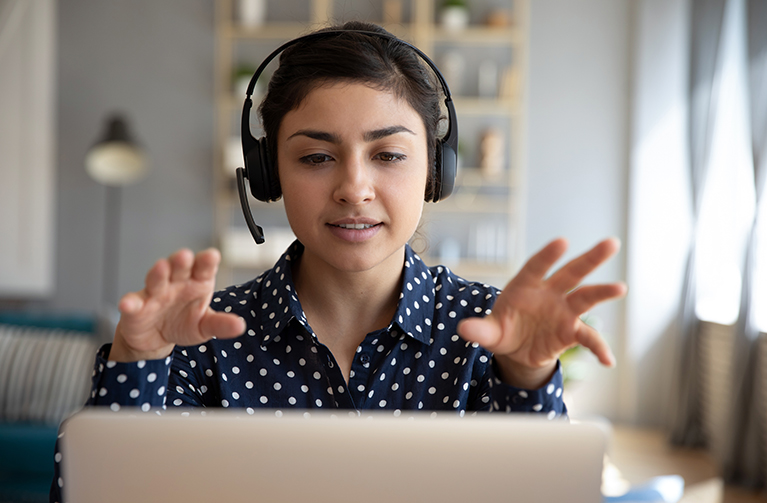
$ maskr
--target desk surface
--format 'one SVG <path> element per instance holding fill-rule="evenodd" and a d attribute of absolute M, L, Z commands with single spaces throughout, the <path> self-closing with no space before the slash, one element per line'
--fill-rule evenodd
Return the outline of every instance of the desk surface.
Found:
<path fill-rule="evenodd" d="M 765 503 L 767 497 L 765 493 L 758 494 L 735 487 L 723 487 L 716 465 L 708 453 L 702 450 L 676 448 L 669 445 L 665 434 L 657 430 L 639 429 L 615 424 L 612 445 L 609 450 L 610 459 L 626 480 L 634 485 L 660 475 L 681 475 L 685 481 L 685 496 L 682 501 L 686 503 Z"/>

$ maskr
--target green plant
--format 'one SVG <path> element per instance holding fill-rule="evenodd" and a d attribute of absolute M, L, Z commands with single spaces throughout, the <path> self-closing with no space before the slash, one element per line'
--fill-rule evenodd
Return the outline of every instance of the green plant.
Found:
<path fill-rule="evenodd" d="M 241 78 L 245 77 L 249 78 L 256 72 L 256 68 L 250 65 L 243 64 L 245 65 L 240 65 L 232 69 L 232 81 L 235 82 Z"/>
<path fill-rule="evenodd" d="M 584 348 L 579 345 L 569 349 L 560 355 L 559 359 L 562 367 L 563 375 L 563 384 L 566 388 L 569 383 L 580 381 L 585 377 L 585 369 L 583 364 L 580 360 L 580 355 L 584 352 Z"/>
<path fill-rule="evenodd" d="M 589 352 L 586 349 L 579 345 L 571 348 L 566 351 L 559 357 L 563 372 L 563 379 L 565 387 L 570 383 L 574 383 L 582 380 L 587 376 L 589 363 L 583 360 L 583 356 Z M 599 317 L 589 314 L 585 314 L 581 316 L 581 321 L 600 332 L 603 324 Z"/>

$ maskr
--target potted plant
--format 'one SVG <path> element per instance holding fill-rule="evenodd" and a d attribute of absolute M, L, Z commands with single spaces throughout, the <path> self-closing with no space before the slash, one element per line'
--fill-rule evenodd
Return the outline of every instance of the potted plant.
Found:
<path fill-rule="evenodd" d="M 470 14 L 468 4 L 466 0 L 445 0 L 440 11 L 440 22 L 442 27 L 447 30 L 454 31 L 459 31 L 463 29 L 469 24 Z"/>
<path fill-rule="evenodd" d="M 239 20 L 242 25 L 249 28 L 256 28 L 262 26 L 266 19 L 267 0 L 239 0 L 238 7 Z"/>
<path fill-rule="evenodd" d="M 244 97 L 246 93 L 247 87 L 252 77 L 256 70 L 256 68 L 248 64 L 243 64 L 236 67 L 232 70 L 232 90 L 235 97 L 239 99 Z M 254 91 L 254 93 L 258 91 Z"/>

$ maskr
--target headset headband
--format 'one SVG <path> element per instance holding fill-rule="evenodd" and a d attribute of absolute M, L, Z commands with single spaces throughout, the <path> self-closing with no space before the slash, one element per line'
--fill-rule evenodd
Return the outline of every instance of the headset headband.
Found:
<path fill-rule="evenodd" d="M 410 48 L 431 68 L 439 82 L 445 96 L 445 104 L 448 111 L 448 129 L 441 141 L 449 145 L 457 152 L 457 129 L 454 125 L 457 120 L 449 88 L 443 76 L 433 61 L 423 52 L 413 45 L 389 34 L 363 30 L 329 30 L 310 33 L 285 42 L 266 57 L 259 66 L 251 78 L 246 91 L 246 97 L 243 109 L 242 128 L 243 142 L 245 142 L 245 133 L 247 128 L 248 137 L 254 142 L 256 141 L 250 133 L 250 111 L 252 107 L 251 97 L 255 88 L 256 83 L 268 64 L 289 47 L 298 43 L 321 38 L 328 38 L 332 36 L 338 36 L 348 33 L 354 33 L 366 35 L 389 40 L 401 44 Z"/>

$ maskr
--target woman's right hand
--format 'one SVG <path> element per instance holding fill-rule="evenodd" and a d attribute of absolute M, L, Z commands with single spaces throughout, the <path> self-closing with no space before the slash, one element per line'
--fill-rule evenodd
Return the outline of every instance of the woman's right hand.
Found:
<path fill-rule="evenodd" d="M 175 345 L 194 345 L 203 343 L 212 338 L 232 338 L 241 335 L 246 329 L 245 320 L 234 314 L 214 311 L 209 307 L 215 287 L 215 277 L 221 257 L 216 249 L 208 249 L 195 255 L 189 249 L 181 249 L 166 259 L 159 259 L 147 274 L 143 291 L 127 293 L 120 301 L 118 307 L 121 314 L 108 360 L 125 362 L 163 358 L 170 355 Z"/>

